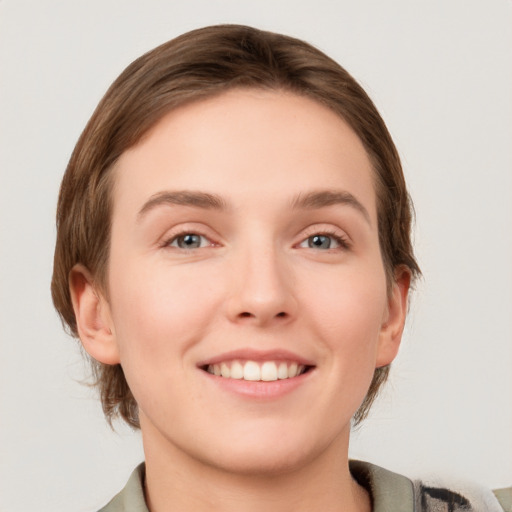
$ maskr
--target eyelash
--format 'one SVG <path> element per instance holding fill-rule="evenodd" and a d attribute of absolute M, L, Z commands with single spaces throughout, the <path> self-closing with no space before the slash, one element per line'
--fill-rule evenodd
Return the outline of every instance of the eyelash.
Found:
<path fill-rule="evenodd" d="M 170 237 L 165 239 L 162 245 L 164 247 L 173 247 L 186 251 L 194 251 L 192 250 L 203 248 L 215 246 L 216 244 L 210 240 L 207 236 L 196 232 L 192 230 L 188 230 L 186 231 L 182 231 L 178 233 L 174 234 Z M 172 245 L 176 242 L 177 243 L 180 238 L 183 238 L 187 236 L 195 236 L 199 237 L 204 240 L 208 241 L 208 245 L 202 245 L 198 247 L 180 247 L 177 245 Z"/>
<path fill-rule="evenodd" d="M 162 247 L 173 247 L 185 251 L 192 251 L 209 247 L 213 247 L 217 245 L 213 242 L 205 235 L 199 233 L 192 230 L 186 230 L 173 234 L 162 243 Z M 310 247 L 308 241 L 314 237 L 327 237 L 333 240 L 339 247 L 327 247 L 324 251 L 344 250 L 348 250 L 351 246 L 347 238 L 334 230 L 325 229 L 320 231 L 313 230 L 295 246 L 302 247 L 303 243 L 308 243 L 307 248 L 317 251 L 323 250 L 319 247 Z M 183 238 L 187 236 L 197 236 L 209 243 L 206 245 L 201 245 L 198 247 L 180 247 L 177 245 L 180 238 Z"/>
<path fill-rule="evenodd" d="M 333 248 L 330 247 L 325 250 L 327 251 L 342 250 L 347 250 L 351 248 L 351 245 L 347 237 L 342 235 L 334 230 L 325 229 L 318 231 L 314 230 L 303 239 L 299 244 L 300 245 L 306 243 L 310 239 L 317 236 L 324 236 L 330 238 L 335 241 L 338 246 Z M 319 250 L 319 248 L 307 247 L 314 250 Z"/>

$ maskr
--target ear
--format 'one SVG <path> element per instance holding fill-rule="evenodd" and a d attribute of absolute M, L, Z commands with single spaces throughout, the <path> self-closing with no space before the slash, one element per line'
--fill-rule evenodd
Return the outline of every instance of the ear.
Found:
<path fill-rule="evenodd" d="M 404 267 L 399 267 L 395 273 L 395 278 L 388 296 L 388 304 L 381 329 L 376 364 L 376 368 L 382 367 L 390 364 L 395 358 L 399 349 L 406 318 L 408 302 L 408 295 L 411 279 L 411 274 L 408 268 Z"/>
<path fill-rule="evenodd" d="M 97 288 L 89 271 L 82 265 L 78 264 L 73 267 L 69 276 L 69 284 L 73 307 L 76 319 L 79 337 L 84 348 L 93 358 L 102 363 L 112 365 L 120 362 L 118 346 L 116 340 L 108 302 Z"/>

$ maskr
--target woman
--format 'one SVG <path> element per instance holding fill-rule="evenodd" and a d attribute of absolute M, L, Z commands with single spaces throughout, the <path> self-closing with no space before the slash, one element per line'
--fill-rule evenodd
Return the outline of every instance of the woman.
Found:
<path fill-rule="evenodd" d="M 371 465 L 347 460 L 351 425 L 364 419 L 397 354 L 405 321 L 409 288 L 419 272 L 410 241 L 411 207 L 396 149 L 384 124 L 368 96 L 347 72 L 319 51 L 296 39 L 239 26 L 216 26 L 190 32 L 142 56 L 120 75 L 99 105 L 76 146 L 62 183 L 57 219 L 58 233 L 52 289 L 54 302 L 63 319 L 91 357 L 107 420 L 118 415 L 142 433 L 146 462 L 135 471 L 126 488 L 103 510 L 149 511 L 182 510 L 290 510 L 502 510 L 493 494 L 463 495 L 453 490 L 430 488 Z"/>

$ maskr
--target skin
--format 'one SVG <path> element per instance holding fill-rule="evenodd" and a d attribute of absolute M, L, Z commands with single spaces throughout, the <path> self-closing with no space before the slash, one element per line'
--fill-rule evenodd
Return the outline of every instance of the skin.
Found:
<path fill-rule="evenodd" d="M 371 164 L 359 139 L 343 120 L 317 102 L 288 93 L 244 89 L 232 91 L 176 109 L 163 118 L 139 144 L 124 153 L 116 165 L 111 248 L 108 277 L 108 299 L 94 286 L 91 274 L 80 265 L 71 273 L 71 289 L 82 343 L 91 356 L 106 364 L 120 363 L 139 406 L 147 469 L 146 496 L 151 511 L 182 510 L 297 510 L 356 511 L 371 510 L 367 493 L 353 481 L 347 468 L 350 421 L 367 392 L 375 368 L 391 363 L 397 353 L 404 324 L 409 278 L 406 272 L 398 273 L 389 293 L 378 240 L 376 202 Z M 236 349 L 259 355 L 282 349 L 309 362 L 311 368 L 292 389 L 261 396 L 262 383 L 250 387 L 255 393 L 228 388 L 197 366 Z M 188 203 L 190 195 L 161 196 L 183 191 L 207 193 L 219 198 L 223 208 Z M 296 206 L 300 198 L 326 190 L 339 192 L 342 200 L 326 205 L 324 201 Z M 183 234 L 197 234 L 198 247 L 186 248 Z"/>

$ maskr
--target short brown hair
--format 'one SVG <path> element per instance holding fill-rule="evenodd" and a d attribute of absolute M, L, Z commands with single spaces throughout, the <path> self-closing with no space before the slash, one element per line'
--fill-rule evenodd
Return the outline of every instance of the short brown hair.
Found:
<path fill-rule="evenodd" d="M 303 41 L 282 35 L 237 25 L 219 25 L 191 31 L 152 50 L 130 64 L 115 81 L 102 99 L 76 144 L 61 185 L 57 214 L 57 236 L 52 283 L 52 295 L 55 307 L 72 335 L 77 336 L 77 326 L 70 295 L 68 278 L 73 265 L 81 263 L 91 272 L 97 285 L 105 292 L 109 253 L 112 203 L 112 168 L 122 153 L 134 145 L 167 113 L 178 106 L 240 87 L 285 90 L 314 99 L 334 111 L 348 123 L 364 144 L 374 168 L 377 200 L 379 239 L 388 284 L 392 283 L 397 268 L 406 268 L 414 279 L 420 272 L 413 253 L 410 236 L 412 207 L 407 191 L 398 153 L 387 129 L 374 105 L 360 85 L 338 64 L 320 51 Z M 138 427 L 138 407 L 127 383 L 121 365 L 106 365 L 91 359 L 91 364 L 100 392 L 103 409 L 109 422 L 118 415 L 134 427 Z M 369 391 L 354 419 L 356 424 L 365 417 L 389 371 L 388 367 L 376 369 Z"/>

